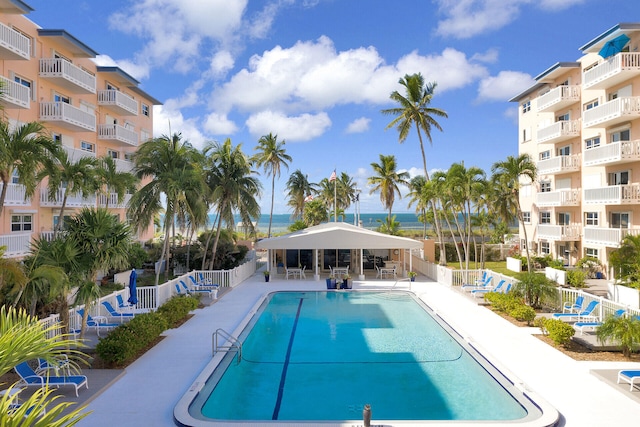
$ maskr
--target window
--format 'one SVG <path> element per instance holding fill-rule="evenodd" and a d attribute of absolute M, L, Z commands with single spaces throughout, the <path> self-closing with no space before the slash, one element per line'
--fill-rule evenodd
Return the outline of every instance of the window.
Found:
<path fill-rule="evenodd" d="M 16 169 L 14 169 L 12 173 L 11 182 L 13 184 L 19 184 L 19 177 L 18 170 Z"/>
<path fill-rule="evenodd" d="M 95 152 L 95 144 L 84 141 L 81 141 L 81 149 L 84 151 L 91 152 Z"/>
<path fill-rule="evenodd" d="M 629 224 L 630 214 L 626 212 L 611 212 L 611 228 L 625 229 L 629 229 Z"/>
<path fill-rule="evenodd" d="M 557 222 L 558 225 L 569 225 L 570 223 L 570 213 L 562 212 L 560 213 L 558 213 L 558 217 Z"/>
<path fill-rule="evenodd" d="M 541 241 L 540 244 L 540 250 L 541 254 L 545 255 L 549 255 L 550 253 L 550 246 L 549 242 L 545 241 Z"/>
<path fill-rule="evenodd" d="M 560 156 L 570 156 L 571 154 L 571 147 L 570 145 L 559 148 L 557 151 L 557 155 Z"/>
<path fill-rule="evenodd" d="M 32 88 L 32 81 L 24 78 L 20 76 L 16 75 L 15 77 L 14 75 L 14 81 L 25 87 Z"/>
<path fill-rule="evenodd" d="M 600 145 L 600 136 L 588 139 L 585 140 L 585 149 L 589 149 L 599 147 Z"/>
<path fill-rule="evenodd" d="M 142 114 L 145 116 L 149 117 L 150 113 L 149 109 L 149 105 L 143 103 L 141 104 Z"/>
<path fill-rule="evenodd" d="M 598 259 L 598 249 L 590 248 L 585 248 L 585 256 L 593 258 Z"/>
<path fill-rule="evenodd" d="M 58 226 L 60 216 L 58 215 L 54 215 L 53 218 L 53 229 L 55 230 Z M 61 227 L 61 229 L 64 229 L 64 224 L 71 219 L 71 216 L 69 215 L 64 215 L 64 221 Z"/>
<path fill-rule="evenodd" d="M 33 227 L 32 220 L 32 215 L 11 215 L 11 232 L 18 232 L 31 231 Z"/>
<path fill-rule="evenodd" d="M 583 109 L 584 111 L 589 110 L 598 106 L 599 105 L 598 98 L 587 103 L 585 103 Z"/>
<path fill-rule="evenodd" d="M 131 162 L 133 159 L 134 153 L 128 152 L 126 153 L 124 153 L 124 159 Z"/>
<path fill-rule="evenodd" d="M 598 226 L 599 224 L 599 216 L 598 212 L 585 212 L 585 224 L 588 226 Z"/>
<path fill-rule="evenodd" d="M 54 133 L 52 134 L 52 138 L 57 144 L 61 144 L 62 142 L 62 135 L 60 134 Z"/>
<path fill-rule="evenodd" d="M 563 121 L 568 121 L 570 120 L 569 115 L 569 113 L 565 113 L 565 114 L 557 116 L 556 117 L 556 122 Z"/>
<path fill-rule="evenodd" d="M 539 160 L 545 160 L 550 158 L 550 150 L 546 150 L 546 151 L 539 153 Z"/>
<path fill-rule="evenodd" d="M 549 211 L 541 211 L 540 214 L 540 224 L 550 224 L 551 222 L 551 212 Z"/>
<path fill-rule="evenodd" d="M 608 185 L 612 186 L 613 185 L 625 185 L 629 183 L 629 171 L 620 171 L 618 172 L 613 172 L 608 174 Z"/>
<path fill-rule="evenodd" d="M 531 215 L 530 211 L 524 211 L 522 212 L 523 218 L 523 222 L 527 224 L 530 224 L 531 222 Z"/>
<path fill-rule="evenodd" d="M 54 96 L 54 102 L 63 102 L 69 104 L 71 104 L 70 98 L 64 95 L 58 94 L 56 93 Z"/>
<path fill-rule="evenodd" d="M 108 82 L 106 82 L 106 90 L 112 90 L 119 91 L 119 88 L 115 86 Z"/>
<path fill-rule="evenodd" d="M 613 144 L 613 142 L 624 141 L 629 141 L 630 139 L 630 131 L 631 130 L 627 129 L 625 130 L 613 132 L 610 135 L 610 140 Z"/>
<path fill-rule="evenodd" d="M 108 151 L 107 149 L 107 155 L 114 159 L 118 159 L 119 157 L 119 152 L 114 150 L 109 149 Z"/>
<path fill-rule="evenodd" d="M 540 184 L 540 192 L 550 192 L 551 190 L 551 182 L 549 181 L 541 181 Z"/>

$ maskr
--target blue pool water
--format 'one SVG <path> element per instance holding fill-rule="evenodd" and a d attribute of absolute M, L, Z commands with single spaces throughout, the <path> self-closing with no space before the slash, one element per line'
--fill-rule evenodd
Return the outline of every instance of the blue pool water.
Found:
<path fill-rule="evenodd" d="M 481 420 L 514 421 L 534 418 L 540 415 L 537 407 L 470 346 L 460 341 L 456 333 L 410 294 L 402 292 L 278 292 L 270 295 L 241 333 L 242 355 L 240 361 L 234 352 L 227 354 L 208 379 L 189 408 L 189 413 L 198 420 L 259 421 L 341 421 L 362 419 L 362 407 L 367 403 L 371 405 L 375 420 Z"/>

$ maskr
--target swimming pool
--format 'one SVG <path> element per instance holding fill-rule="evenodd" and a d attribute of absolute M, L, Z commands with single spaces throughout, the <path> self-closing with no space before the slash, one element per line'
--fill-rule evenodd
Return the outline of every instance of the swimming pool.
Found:
<path fill-rule="evenodd" d="M 481 425 L 512 422 L 521 425 L 551 425 L 544 413 L 528 394 L 519 389 L 426 306 L 408 292 L 330 292 L 278 292 L 268 295 L 257 311 L 236 333 L 242 345 L 242 358 L 235 353 L 217 354 L 176 407 L 174 417 L 179 425 L 209 425 L 213 424 L 270 425 L 278 424 L 305 425 L 343 425 L 362 421 L 362 408 L 365 403 L 371 404 L 374 422 L 386 425 L 420 425 L 443 421 L 446 425 L 474 421 Z"/>

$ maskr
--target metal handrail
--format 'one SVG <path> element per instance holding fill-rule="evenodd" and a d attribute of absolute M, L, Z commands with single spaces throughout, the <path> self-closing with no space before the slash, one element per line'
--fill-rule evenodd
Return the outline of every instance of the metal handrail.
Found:
<path fill-rule="evenodd" d="M 237 363 L 240 363 L 242 356 L 242 343 L 235 337 L 230 334 L 222 328 L 218 328 L 213 334 L 212 339 L 212 352 L 214 356 L 219 351 L 226 351 L 224 352 L 235 351 L 237 354 Z M 219 337 L 223 339 L 224 343 L 219 345 L 218 341 Z"/>

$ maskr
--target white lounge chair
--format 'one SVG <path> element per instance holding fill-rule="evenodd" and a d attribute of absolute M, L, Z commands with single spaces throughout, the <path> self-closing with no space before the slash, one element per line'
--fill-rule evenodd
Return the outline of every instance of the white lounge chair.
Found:
<path fill-rule="evenodd" d="M 493 280 L 493 276 L 488 276 L 483 283 L 479 284 L 480 285 L 470 284 L 465 284 L 461 286 L 462 291 L 466 292 L 470 292 L 474 290 L 483 289 L 489 289 L 488 287 L 492 281 Z"/>
<path fill-rule="evenodd" d="M 479 289 L 475 289 L 471 290 L 471 293 L 474 298 L 481 296 L 485 297 L 483 296 L 487 293 L 492 292 L 502 292 L 502 288 L 505 282 L 506 282 L 504 279 L 500 281 L 496 287 L 488 286 L 483 287 L 485 288 Z"/>
<path fill-rule="evenodd" d="M 640 383 L 640 370 L 621 370 L 618 374 L 617 382 L 619 385 L 622 381 L 630 384 L 630 391 L 633 391 L 634 386 L 636 383 Z"/>

